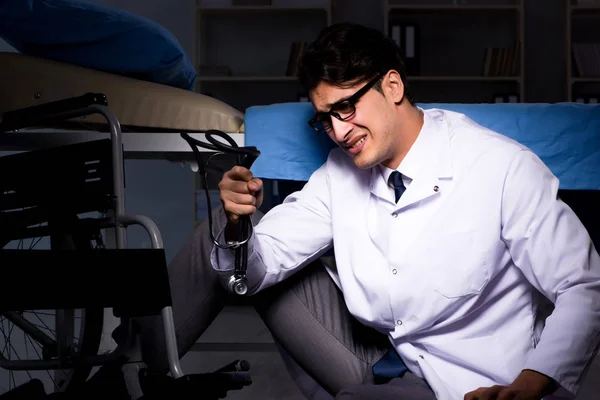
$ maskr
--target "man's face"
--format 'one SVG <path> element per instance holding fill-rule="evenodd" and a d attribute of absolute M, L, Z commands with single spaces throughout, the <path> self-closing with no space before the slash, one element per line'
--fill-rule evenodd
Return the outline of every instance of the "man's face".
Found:
<path fill-rule="evenodd" d="M 330 138 L 340 146 L 353 160 L 356 166 L 360 168 L 369 168 L 392 158 L 395 146 L 392 131 L 395 120 L 392 104 L 380 91 L 370 89 L 360 97 L 354 106 L 355 111 L 350 107 L 354 113 L 342 121 L 332 115 L 330 125 L 326 132 Z M 310 93 L 312 102 L 318 112 L 327 112 L 333 107 L 334 111 L 338 109 L 343 110 L 348 107 L 335 107 L 352 96 L 368 83 L 362 82 L 347 88 L 341 88 L 322 82 Z M 339 114 L 344 117 L 343 112 Z"/>

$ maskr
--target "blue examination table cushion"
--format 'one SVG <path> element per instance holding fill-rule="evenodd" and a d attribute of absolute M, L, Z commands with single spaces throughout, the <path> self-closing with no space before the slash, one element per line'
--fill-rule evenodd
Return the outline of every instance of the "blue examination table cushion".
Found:
<path fill-rule="evenodd" d="M 600 105 L 569 103 L 546 104 L 536 103 L 460 104 L 419 104 L 423 109 L 438 108 L 463 113 L 478 123 L 513 139 L 528 147 L 539 156 L 560 180 L 560 188 L 574 190 L 600 190 Z M 315 133 L 306 122 L 314 115 L 311 103 L 300 102 L 251 107 L 247 109 L 245 119 L 245 143 L 249 146 L 255 146 L 262 152 L 251 168 L 255 176 L 268 179 L 307 181 L 312 173 L 323 164 L 334 145 L 327 135 Z"/>
<path fill-rule="evenodd" d="M 158 24 L 140 16 L 124 11 L 81 0 L 1 0 L 0 5 L 0 36 L 20 53 L 104 71 L 189 90 L 193 89 L 196 76 L 196 70 L 173 34 Z"/>

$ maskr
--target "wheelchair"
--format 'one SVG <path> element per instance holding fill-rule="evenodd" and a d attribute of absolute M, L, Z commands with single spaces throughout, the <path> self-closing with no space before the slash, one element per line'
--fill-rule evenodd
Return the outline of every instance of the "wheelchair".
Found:
<path fill-rule="evenodd" d="M 104 95 L 89 92 L 81 96 L 4 113 L 0 125 L 0 134 L 7 138 L 24 129 L 51 126 L 96 114 L 106 119 L 105 131 L 110 137 L 56 147 L 36 149 L 0 157 L 0 261 L 4 286 L 0 293 L 0 311 L 3 347 L 0 356 L 0 370 L 6 378 L 6 383 L 0 382 L 0 399 L 73 398 L 90 398 L 80 396 L 94 368 L 109 364 L 115 365 L 123 372 L 129 400 L 159 398 L 225 398 L 230 390 L 240 390 L 252 383 L 249 364 L 244 360 L 236 360 L 220 369 L 202 374 L 185 374 L 180 367 L 173 318 L 165 253 L 159 229 L 151 219 L 142 215 L 128 214 L 125 209 L 124 163 L 121 128 Z M 139 380 L 145 368 L 135 322 L 137 317 L 162 316 L 170 374 L 169 383 L 146 393 Z M 120 321 L 115 349 L 98 355 L 104 327 L 103 323 L 106 310 L 110 310 Z M 126 229 L 132 225 L 143 226 L 153 245 L 148 249 L 131 249 L 126 246 Z"/>

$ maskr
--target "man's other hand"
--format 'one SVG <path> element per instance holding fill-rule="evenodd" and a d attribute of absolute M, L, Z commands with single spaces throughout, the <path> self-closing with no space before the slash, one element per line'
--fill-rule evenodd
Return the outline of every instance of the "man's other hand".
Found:
<path fill-rule="evenodd" d="M 523 370 L 517 378 L 512 384 L 506 386 L 496 385 L 489 387 L 479 388 L 466 394 L 463 400 L 539 400 L 555 391 L 557 386 L 555 381 L 540 373 L 532 370 Z"/>
<path fill-rule="evenodd" d="M 464 400 L 541 400 L 542 398 L 539 393 L 539 392 L 533 389 L 521 388 L 517 388 L 510 386 L 502 386 L 496 385 L 491 387 L 479 388 L 465 395 Z"/>

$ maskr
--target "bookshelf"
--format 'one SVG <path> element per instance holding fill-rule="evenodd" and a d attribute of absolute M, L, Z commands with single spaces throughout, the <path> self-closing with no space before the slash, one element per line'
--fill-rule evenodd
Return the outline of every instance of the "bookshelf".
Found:
<path fill-rule="evenodd" d="M 193 59 L 198 72 L 195 91 L 217 98 L 243 112 L 250 106 L 296 101 L 305 96 L 294 70 L 295 58 L 302 48 L 293 45 L 312 41 L 322 29 L 332 23 L 332 13 L 335 0 L 196 0 L 196 44 Z M 206 196 L 198 176 L 195 172 L 193 182 L 195 225 L 206 216 Z M 213 208 L 220 204 L 217 186 L 221 178 L 209 173 L 210 196 Z M 229 170 L 235 163 L 235 158 L 218 154 L 210 162 L 223 170 Z M 275 184 L 265 182 L 265 197 L 264 206 L 268 208 Z"/>
<path fill-rule="evenodd" d="M 196 0 L 196 44 L 194 60 L 198 72 L 196 91 L 217 98 L 242 111 L 249 106 L 291 101 L 298 101 L 304 94 L 294 71 L 293 44 L 305 43 L 314 39 L 322 28 L 331 24 L 332 18 L 332 0 Z M 297 47 L 295 53 L 300 52 Z"/>
<path fill-rule="evenodd" d="M 523 0 L 383 0 L 384 30 L 404 48 L 409 87 L 417 102 L 442 102 L 481 103 L 503 101 L 525 101 L 524 68 L 524 19 Z M 444 64 L 439 60 L 448 60 Z"/>
<path fill-rule="evenodd" d="M 600 21 L 600 0 L 566 0 L 566 41 L 565 57 L 566 63 L 567 101 L 572 101 L 588 103 L 594 103 L 600 101 L 600 33 L 596 27 Z"/>

